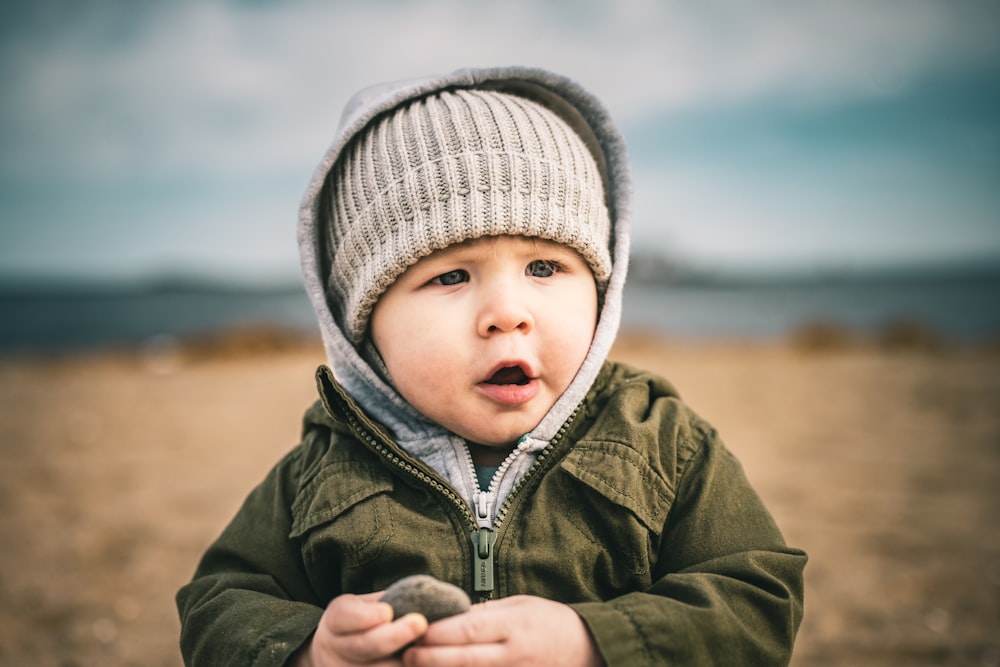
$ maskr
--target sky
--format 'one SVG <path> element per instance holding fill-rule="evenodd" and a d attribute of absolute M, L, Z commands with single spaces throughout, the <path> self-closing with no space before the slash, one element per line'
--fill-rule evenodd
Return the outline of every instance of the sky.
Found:
<path fill-rule="evenodd" d="M 759 271 L 839 270 L 958 262 L 1000 263 L 1000 6 L 993 0 L 510 0 L 160 1 L 41 0 L 2 4 L 0 24 L 0 279 L 134 280 L 189 275 L 239 281 L 295 280 L 299 272 L 295 228 L 299 200 L 351 94 L 368 84 L 474 66 L 521 64 L 544 67 L 572 77 L 604 101 L 626 136 L 634 171 L 633 246 L 695 267 Z"/>

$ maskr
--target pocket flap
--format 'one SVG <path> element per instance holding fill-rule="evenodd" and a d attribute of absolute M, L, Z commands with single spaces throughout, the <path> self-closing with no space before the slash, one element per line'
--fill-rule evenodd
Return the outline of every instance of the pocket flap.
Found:
<path fill-rule="evenodd" d="M 377 494 L 393 490 L 393 481 L 380 467 L 361 462 L 342 461 L 331 464 L 320 471 L 310 483 L 299 492 L 291 508 L 293 523 L 289 537 L 293 538 L 298 537 L 320 524 L 328 522 L 360 502 Z"/>
<path fill-rule="evenodd" d="M 651 468 L 647 461 L 629 446 L 615 442 L 593 441 L 580 441 L 568 454 L 561 464 L 563 469 L 574 477 L 606 498 L 630 511 L 649 531 L 659 533 L 675 494 L 664 478 Z"/>

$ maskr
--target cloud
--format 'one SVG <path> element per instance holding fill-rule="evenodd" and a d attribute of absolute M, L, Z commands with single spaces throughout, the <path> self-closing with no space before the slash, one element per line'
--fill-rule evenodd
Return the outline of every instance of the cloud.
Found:
<path fill-rule="evenodd" d="M 995 121 L 978 120 L 958 133 L 944 127 L 935 136 L 941 145 L 980 131 L 973 150 L 927 152 L 926 99 L 913 94 L 928 82 L 967 71 L 995 71 L 1000 60 L 1000 37 L 993 0 L 704 0 L 512 0 L 490 3 L 459 0 L 289 0 L 284 2 L 175 0 L 147 3 L 43 0 L 0 7 L 0 253 L 0 266 L 110 272 L 116 262 L 132 271 L 169 266 L 292 267 L 295 241 L 288 232 L 299 194 L 333 133 L 350 94 L 370 83 L 479 65 L 530 64 L 573 76 L 605 101 L 636 147 L 636 237 L 645 243 L 669 234 L 671 247 L 707 261 L 770 261 L 832 253 L 891 253 L 909 243 L 913 253 L 944 249 L 955 254 L 976 243 L 995 248 L 1000 242 L 981 222 L 996 220 L 996 200 L 980 182 L 995 180 L 996 162 L 971 160 L 998 138 Z M 876 130 L 879 142 L 855 133 L 844 150 L 845 109 L 912 98 L 913 109 L 898 104 Z M 853 175 L 887 174 L 904 149 L 906 159 L 935 166 L 862 201 Z M 910 234 L 905 220 L 931 227 L 948 216 L 962 233 Z M 838 130 L 818 137 L 812 124 L 796 134 L 794 121 L 819 117 Z M 759 165 L 768 143 L 786 154 L 767 171 Z M 668 126 L 669 151 L 651 149 L 662 127 Z M 856 200 L 853 210 L 837 209 L 838 202 Z M 939 204 L 963 195 L 949 212 Z M 763 234 L 747 234 L 749 218 Z M 745 142 L 739 152 L 728 139 Z"/>
<path fill-rule="evenodd" d="M 5 176 L 35 177 L 52 172 L 88 179 L 113 179 L 185 173 L 235 177 L 248 172 L 295 170 L 317 159 L 348 96 L 359 87 L 380 80 L 446 70 L 469 64 L 533 63 L 566 72 L 597 92 L 623 121 L 667 108 L 687 109 L 739 103 L 775 95 L 807 105 L 893 91 L 928 71 L 995 57 L 993 22 L 982 20 L 991 5 L 984 0 L 920 0 L 872 3 L 861 0 L 745 3 L 734 0 L 698 3 L 625 0 L 613 2 L 540 2 L 470 3 L 457 0 L 426 0 L 422 2 L 159 3 L 116 6 L 60 24 L 55 17 L 36 33 L 8 28 L 3 52 L 7 96 L 0 118 L 5 149 L 0 168 Z"/>

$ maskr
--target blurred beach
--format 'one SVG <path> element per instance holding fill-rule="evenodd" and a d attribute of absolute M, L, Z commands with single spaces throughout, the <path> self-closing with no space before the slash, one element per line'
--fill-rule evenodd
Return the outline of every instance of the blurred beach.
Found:
<path fill-rule="evenodd" d="M 1000 348 L 987 340 L 955 343 L 925 327 L 894 325 L 867 333 L 816 322 L 773 337 L 675 338 L 653 330 L 625 329 L 612 356 L 659 372 L 671 379 L 688 402 L 718 428 L 774 514 L 789 543 L 808 551 L 806 614 L 792 664 L 802 667 L 829 665 L 1000 665 L 1000 447 Z M 314 400 L 313 371 L 325 359 L 317 339 L 265 327 L 238 329 L 74 353 L 17 355 L 0 362 L 0 666 L 129 665 L 151 667 L 180 666 L 174 592 L 189 579 L 200 555 L 271 465 L 297 442 L 301 413 Z"/>

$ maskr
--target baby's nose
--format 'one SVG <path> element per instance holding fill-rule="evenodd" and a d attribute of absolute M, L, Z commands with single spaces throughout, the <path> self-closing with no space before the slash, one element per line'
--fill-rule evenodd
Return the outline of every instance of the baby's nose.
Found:
<path fill-rule="evenodd" d="M 487 336 L 496 333 L 518 331 L 522 333 L 528 333 L 533 329 L 534 319 L 526 302 L 518 296 L 517 291 L 512 289 L 495 289 L 484 300 L 477 324 L 477 329 L 480 335 Z"/>

